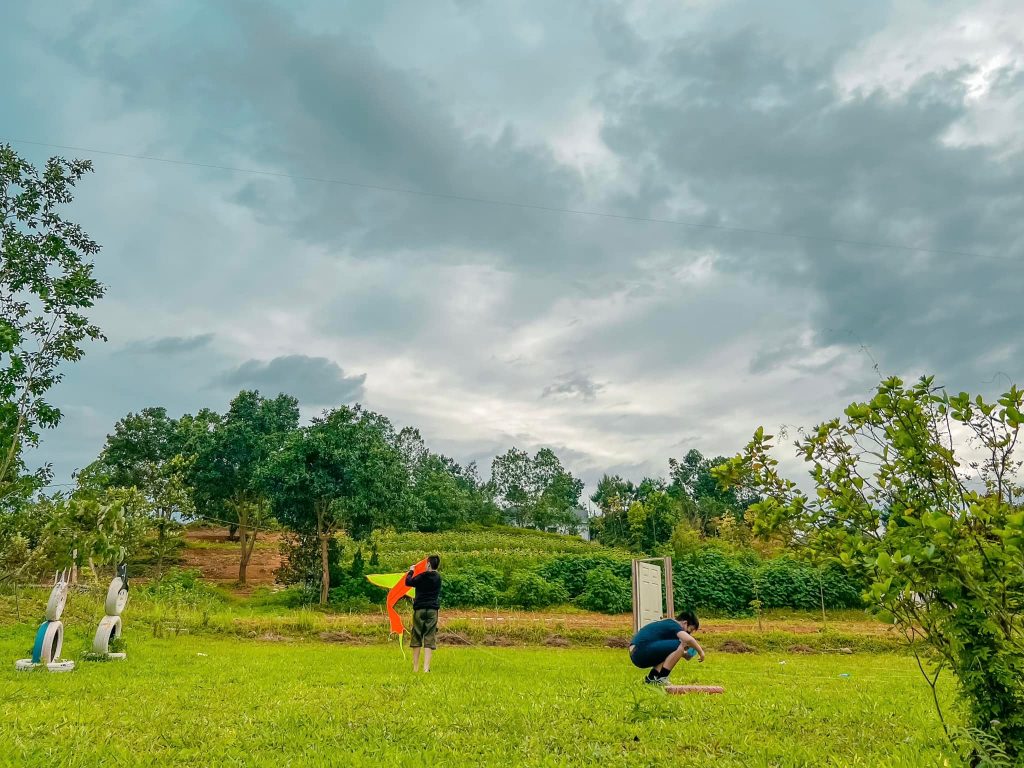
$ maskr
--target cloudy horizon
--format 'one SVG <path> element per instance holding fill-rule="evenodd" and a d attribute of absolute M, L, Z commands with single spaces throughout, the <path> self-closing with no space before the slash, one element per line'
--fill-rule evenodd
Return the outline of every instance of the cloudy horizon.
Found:
<path fill-rule="evenodd" d="M 117 418 L 151 405 L 174 413 L 223 409 L 241 387 L 298 396 L 305 416 L 354 401 L 421 431 L 430 448 L 489 470 L 491 457 L 510 448 L 552 447 L 570 470 L 591 484 L 602 474 L 665 475 L 669 456 L 739 451 L 756 427 L 810 426 L 869 394 L 878 374 L 933 375 L 952 389 L 993 394 L 1022 379 L 1020 294 L 1024 286 L 1024 141 L 1018 128 L 1024 111 L 1024 6 L 1006 1 L 806 4 L 724 0 L 527 3 L 505 7 L 460 0 L 443 3 L 144 2 L 125 8 L 108 0 L 78 0 L 5 9 L 0 27 L 0 66 L 12 73 L 0 100 L 0 139 L 38 165 L 53 153 L 93 160 L 69 213 L 102 247 L 95 272 L 109 290 L 92 315 L 109 340 L 91 346 L 50 397 L 66 416 L 31 458 L 53 462 L 58 483 L 94 457 Z"/>

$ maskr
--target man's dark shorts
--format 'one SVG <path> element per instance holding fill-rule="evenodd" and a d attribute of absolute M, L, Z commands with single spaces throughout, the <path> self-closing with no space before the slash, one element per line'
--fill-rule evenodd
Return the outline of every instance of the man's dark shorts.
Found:
<path fill-rule="evenodd" d="M 681 644 L 680 639 L 662 639 L 636 645 L 630 656 L 632 663 L 639 668 L 652 668 L 664 662 L 667 657 L 678 649 Z"/>
<path fill-rule="evenodd" d="M 438 620 L 438 610 L 431 608 L 414 609 L 410 643 L 410 647 L 414 648 L 425 647 L 431 649 L 436 649 L 436 643 Z"/>

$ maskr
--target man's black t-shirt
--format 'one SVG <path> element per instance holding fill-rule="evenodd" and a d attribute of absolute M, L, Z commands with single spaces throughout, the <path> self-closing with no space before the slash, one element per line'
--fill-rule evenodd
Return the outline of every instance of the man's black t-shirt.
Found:
<path fill-rule="evenodd" d="M 440 606 L 441 577 L 437 571 L 428 570 L 419 575 L 415 576 L 407 574 L 405 584 L 417 590 L 413 603 L 413 609 L 429 608 L 438 610 Z"/>

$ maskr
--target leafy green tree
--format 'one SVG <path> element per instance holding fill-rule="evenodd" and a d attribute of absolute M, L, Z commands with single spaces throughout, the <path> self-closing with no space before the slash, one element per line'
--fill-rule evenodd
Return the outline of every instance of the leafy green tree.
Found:
<path fill-rule="evenodd" d="M 679 520 L 689 517 L 686 513 L 694 504 L 687 496 L 679 498 L 669 493 L 663 480 L 654 478 L 645 478 L 637 485 L 618 476 L 604 475 L 591 498 L 598 506 L 600 513 L 591 524 L 595 539 L 608 546 L 623 547 L 636 551 L 652 553 L 668 546 L 671 539 L 673 529 Z"/>
<path fill-rule="evenodd" d="M 96 573 L 96 563 L 116 564 L 122 561 L 128 549 L 138 543 L 140 532 L 140 507 L 143 501 L 134 489 L 113 489 L 90 486 L 80 487 L 70 494 L 61 493 L 36 498 L 23 508 L 14 533 L 6 539 L 0 549 L 0 582 L 9 581 L 16 587 L 20 581 L 41 576 L 45 568 L 63 568 L 88 562 Z"/>
<path fill-rule="evenodd" d="M 506 454 L 495 457 L 492 463 L 491 482 L 495 489 L 496 499 L 507 521 L 513 525 L 525 527 L 529 524 L 532 507 L 536 500 L 533 476 L 533 463 L 528 453 L 512 447 Z"/>
<path fill-rule="evenodd" d="M 1014 759 L 1024 758 L 1024 516 L 1021 505 L 1020 460 L 1016 453 L 1024 412 L 1024 394 L 1014 386 L 994 403 L 962 393 L 951 397 L 927 377 L 909 386 L 896 377 L 881 382 L 870 401 L 850 404 L 843 418 L 832 419 L 809 431 L 797 444 L 798 452 L 810 465 L 815 491 L 808 495 L 779 473 L 770 437 L 759 428 L 744 453 L 716 469 L 717 476 L 734 487 L 750 487 L 764 497 L 751 507 L 757 533 L 784 531 L 793 539 L 848 567 L 869 585 L 865 595 L 874 613 L 894 623 L 917 654 L 923 649 L 929 654 L 918 662 L 933 692 L 940 674 L 947 669 L 955 676 L 975 743 L 996 741 Z M 944 727 L 948 727 L 936 695 L 935 702 Z"/>
<path fill-rule="evenodd" d="M 746 525 L 744 517 L 746 509 L 757 500 L 757 496 L 748 489 L 742 488 L 723 487 L 714 474 L 715 468 L 727 462 L 726 457 L 706 458 L 697 449 L 690 449 L 682 460 L 669 459 L 669 479 L 668 492 L 682 503 L 685 517 L 691 525 L 707 536 L 717 536 L 720 521 L 731 517 L 735 524 L 742 527 Z M 730 533 L 735 529 L 729 525 Z"/>
<path fill-rule="evenodd" d="M 476 472 L 474 464 L 464 468 L 449 457 L 428 450 L 418 430 L 406 427 L 397 434 L 396 443 L 406 469 L 411 490 L 409 500 L 409 526 L 417 530 L 431 532 L 453 529 L 470 522 L 487 523 L 496 521 L 496 510 Z"/>
<path fill-rule="evenodd" d="M 408 497 L 408 475 L 389 423 L 379 415 L 356 406 L 337 408 L 316 419 L 308 426 L 288 434 L 279 450 L 273 454 L 261 472 L 263 486 L 272 502 L 272 508 L 277 519 L 299 534 L 315 534 L 319 543 L 321 565 L 320 604 L 327 604 L 331 582 L 329 548 L 336 531 L 344 529 L 357 538 L 365 537 L 375 526 L 398 523 L 399 528 L 405 523 L 403 506 Z"/>
<path fill-rule="evenodd" d="M 491 482 L 497 502 L 508 521 L 514 525 L 549 530 L 575 531 L 580 523 L 576 513 L 584 483 L 567 471 L 552 450 L 545 448 L 540 450 L 532 457 L 524 451 L 514 448 L 496 458 L 492 462 Z"/>
<path fill-rule="evenodd" d="M 458 475 L 459 467 L 447 457 L 429 453 L 424 457 L 413 478 L 412 494 L 417 504 L 417 511 L 414 520 L 414 526 L 417 530 L 434 532 L 454 529 L 468 521 L 472 499 L 472 490 L 461 483 Z"/>
<path fill-rule="evenodd" d="M 129 414 L 115 424 L 114 430 L 109 436 L 97 462 L 110 487 L 136 488 L 145 499 L 157 535 L 153 547 L 156 560 L 158 578 L 162 575 L 167 557 L 177 546 L 181 531 L 181 520 L 193 516 L 195 509 L 191 489 L 185 478 L 189 463 L 184 454 L 187 435 L 181 428 L 180 422 L 169 417 L 164 408 L 155 407 Z"/>
<path fill-rule="evenodd" d="M 210 516 L 236 524 L 240 543 L 239 584 L 245 584 L 247 567 L 257 539 L 259 528 L 269 521 L 270 503 L 260 476 L 260 470 L 289 433 L 298 428 L 299 414 L 298 402 L 294 397 L 282 394 L 273 399 L 264 398 L 255 391 L 242 391 L 232 401 L 228 411 L 224 416 L 211 424 L 209 429 L 195 431 L 189 445 L 191 456 L 188 472 L 188 479 L 194 491 L 197 507 L 206 511 Z"/>
<path fill-rule="evenodd" d="M 137 413 L 129 413 L 115 424 L 113 431 L 107 438 L 98 460 L 102 472 L 105 476 L 109 485 L 123 487 L 135 486 L 143 490 L 151 478 L 154 466 L 161 467 L 184 452 L 184 440 L 176 420 L 168 416 L 165 407 L 148 407 Z"/>
<path fill-rule="evenodd" d="M 48 464 L 31 475 L 25 472 L 24 449 L 38 444 L 39 430 L 56 427 L 62 413 L 44 398 L 51 388 L 63 378 L 66 363 L 77 361 L 83 356 L 83 341 L 104 339 L 99 328 L 90 322 L 85 312 L 103 296 L 104 288 L 93 276 L 92 258 L 100 249 L 79 226 L 61 217 L 60 208 L 71 203 L 75 185 L 92 167 L 90 162 L 51 158 L 41 172 L 16 154 L 9 145 L 0 143 L 0 506 L 16 507 L 51 477 Z M 0 538 L 16 535 L 17 531 L 5 528 Z"/>
<path fill-rule="evenodd" d="M 627 512 L 627 517 L 629 524 L 629 547 L 636 551 L 656 554 L 669 549 L 673 532 L 681 516 L 681 504 L 665 491 L 658 491 L 651 494 L 644 499 L 633 502 Z"/>

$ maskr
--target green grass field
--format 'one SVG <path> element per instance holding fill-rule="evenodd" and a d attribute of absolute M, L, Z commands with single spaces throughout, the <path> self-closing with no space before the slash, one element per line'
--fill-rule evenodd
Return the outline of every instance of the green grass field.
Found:
<path fill-rule="evenodd" d="M 673 765 L 760 766 L 836 765 L 905 766 L 957 764 L 945 747 L 928 692 L 909 657 L 884 654 L 844 656 L 710 653 L 706 664 L 686 663 L 674 675 L 675 681 L 724 684 L 723 696 L 671 696 L 645 686 L 622 650 L 464 647 L 440 649 L 430 676 L 412 676 L 396 644 L 358 646 L 299 641 L 269 643 L 221 636 L 191 636 L 158 639 L 128 628 L 129 661 L 83 664 L 71 674 L 17 673 L 12 665 L 32 641 L 22 625 L 0 627 L 0 765 L 35 766 L 157 765 L 222 766 L 381 766 L 538 765 L 664 766 Z M 72 637 L 64 655 L 74 657 L 85 637 Z"/>

